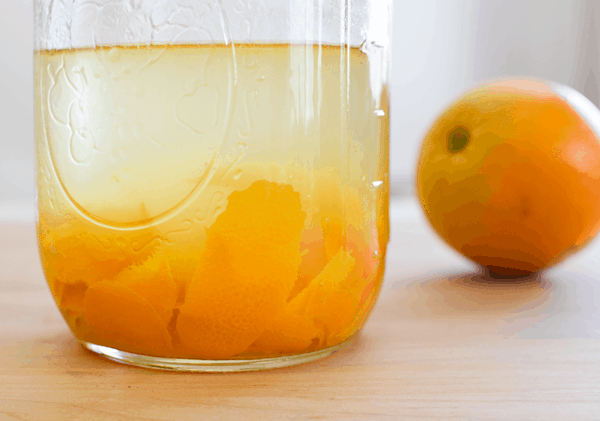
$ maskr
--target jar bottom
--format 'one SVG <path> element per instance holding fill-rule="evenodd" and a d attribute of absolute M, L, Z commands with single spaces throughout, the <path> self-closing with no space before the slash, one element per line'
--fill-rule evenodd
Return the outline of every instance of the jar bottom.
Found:
<path fill-rule="evenodd" d="M 287 367 L 322 359 L 335 353 L 349 345 L 357 335 L 355 334 L 344 341 L 331 347 L 316 351 L 307 353 L 277 357 L 249 359 L 215 360 L 210 360 L 156 357 L 131 353 L 100 345 L 95 344 L 81 340 L 77 340 L 83 347 L 107 359 L 124 364 L 140 367 L 163 370 L 189 372 L 236 372 L 255 371 Z"/>

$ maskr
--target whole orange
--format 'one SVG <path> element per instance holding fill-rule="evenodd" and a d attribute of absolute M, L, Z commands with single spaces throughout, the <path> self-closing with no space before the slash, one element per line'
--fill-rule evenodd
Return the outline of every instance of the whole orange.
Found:
<path fill-rule="evenodd" d="M 447 243 L 467 257 L 488 268 L 490 272 L 505 276 L 524 276 L 558 262 L 580 248 L 596 235 L 600 227 L 600 144 L 597 132 L 600 125 L 600 111 L 587 99 L 571 88 L 550 82 L 531 80 L 501 80 L 480 86 L 461 97 L 436 120 L 423 142 L 416 175 L 418 196 L 429 222 Z"/>

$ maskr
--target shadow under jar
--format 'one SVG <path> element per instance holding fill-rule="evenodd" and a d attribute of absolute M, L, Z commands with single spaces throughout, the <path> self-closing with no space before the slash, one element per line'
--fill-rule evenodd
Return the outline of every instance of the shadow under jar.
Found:
<path fill-rule="evenodd" d="M 36 0 L 35 133 L 37 162 L 38 238 L 44 272 L 55 301 L 78 341 L 90 350 L 119 361 L 144 366 L 197 371 L 235 371 L 279 367 L 324 357 L 347 343 L 363 325 L 377 297 L 382 280 L 388 236 L 388 94 L 391 0 L 335 1 L 118 0 L 68 1 Z"/>

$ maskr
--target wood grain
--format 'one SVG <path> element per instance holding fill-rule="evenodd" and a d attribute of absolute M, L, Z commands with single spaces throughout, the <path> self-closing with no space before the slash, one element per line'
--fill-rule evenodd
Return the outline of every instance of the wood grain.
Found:
<path fill-rule="evenodd" d="M 173 373 L 130 367 L 105 360 L 82 349 L 74 340 L 56 308 L 41 272 L 33 226 L 0 225 L 0 420 L 194 420 L 233 419 L 256 420 L 364 419 L 383 420 L 600 420 L 600 248 L 597 242 L 559 267 L 531 279 L 518 282 L 490 280 L 437 239 L 426 224 L 413 199 L 395 201 L 391 208 L 392 232 L 386 276 L 381 296 L 363 332 L 352 345 L 328 358 L 299 366 L 262 372 L 222 374 Z"/>

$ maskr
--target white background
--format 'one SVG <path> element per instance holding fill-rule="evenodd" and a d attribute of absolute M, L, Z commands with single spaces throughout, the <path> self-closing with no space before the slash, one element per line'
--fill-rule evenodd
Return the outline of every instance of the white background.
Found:
<path fill-rule="evenodd" d="M 583 93 L 595 103 L 599 103 L 600 47 L 600 0 L 394 0 L 394 26 L 391 101 L 391 172 L 393 192 L 405 191 L 411 184 L 420 141 L 435 117 L 458 95 L 473 84 L 494 77 L 519 75 L 541 77 L 568 84 Z M 16 205 L 33 203 L 34 191 L 33 122 L 33 0 L 0 0 L 0 203 Z"/>

